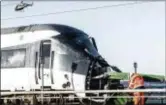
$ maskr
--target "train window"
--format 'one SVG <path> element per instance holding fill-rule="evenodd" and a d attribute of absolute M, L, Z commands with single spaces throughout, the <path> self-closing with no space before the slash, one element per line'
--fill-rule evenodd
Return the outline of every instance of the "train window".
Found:
<path fill-rule="evenodd" d="M 13 50 L 2 50 L 1 53 L 1 68 L 5 68 L 20 67 L 24 67 L 25 65 L 25 60 L 26 50 L 24 49 L 15 49 Z"/>
<path fill-rule="evenodd" d="M 99 56 L 99 55 L 95 47 L 93 47 L 95 46 L 91 44 L 93 43 L 91 43 L 89 38 L 87 36 L 83 35 L 78 37 L 77 37 L 73 40 L 75 41 L 77 45 L 80 45 L 78 46 L 82 48 L 86 51 L 85 52 L 92 56 L 96 57 Z"/>

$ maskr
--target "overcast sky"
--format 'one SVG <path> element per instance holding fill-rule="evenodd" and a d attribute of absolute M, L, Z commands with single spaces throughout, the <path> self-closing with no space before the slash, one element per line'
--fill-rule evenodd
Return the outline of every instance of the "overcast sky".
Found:
<path fill-rule="evenodd" d="M 4 2 L 4 0 L 1 4 L 1 27 L 8 27 L 24 25 L 33 24 L 46 23 L 50 23 L 63 24 L 75 27 L 82 30 L 91 36 L 95 38 L 98 46 L 99 52 L 110 64 L 115 65 L 122 69 L 125 72 L 133 72 L 133 63 L 134 61 L 138 62 L 138 72 L 142 73 L 159 74 L 163 75 L 165 72 L 165 2 L 146 2 L 138 4 L 129 5 L 121 6 L 116 6 L 108 8 L 99 9 L 95 9 L 87 11 L 78 12 L 74 12 L 52 15 L 35 17 L 4 20 L 2 19 L 13 17 L 33 15 L 37 14 L 50 13 L 62 11 L 78 9 L 95 7 L 109 5 L 125 4 L 131 2 L 84 2 L 55 2 L 51 1 L 47 2 L 46 1 L 42 2 L 34 2 L 33 7 L 26 8 L 23 12 L 14 12 L 15 4 L 20 2 Z"/>

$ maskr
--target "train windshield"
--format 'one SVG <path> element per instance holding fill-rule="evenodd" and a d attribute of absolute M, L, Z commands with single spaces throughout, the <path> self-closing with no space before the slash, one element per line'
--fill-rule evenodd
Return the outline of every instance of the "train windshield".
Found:
<path fill-rule="evenodd" d="M 100 56 L 99 55 L 97 50 L 93 44 L 90 40 L 90 38 L 86 35 L 82 35 L 78 36 L 72 40 L 74 41 L 76 45 L 79 45 L 77 46 L 83 49 L 83 50 L 91 56 L 96 57 Z"/>
<path fill-rule="evenodd" d="M 56 39 L 54 43 L 55 43 L 54 46 L 54 50 L 55 48 L 57 52 L 61 54 L 67 54 L 71 56 L 77 57 L 81 59 L 87 57 L 87 56 L 91 58 L 96 58 L 100 56 L 97 50 L 96 45 L 96 43 L 94 46 L 94 39 L 92 43 L 91 39 L 88 35 L 84 34 L 80 34 L 66 33 L 68 34 L 64 34 L 53 37 L 54 38 Z"/>

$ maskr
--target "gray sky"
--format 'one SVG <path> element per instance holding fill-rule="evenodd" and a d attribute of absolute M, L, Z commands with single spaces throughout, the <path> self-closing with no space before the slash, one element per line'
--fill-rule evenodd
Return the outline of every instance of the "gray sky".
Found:
<path fill-rule="evenodd" d="M 18 19 L 5 20 L 1 20 L 1 27 L 9 27 L 22 25 L 44 23 L 50 23 L 63 24 L 75 27 L 82 30 L 91 36 L 93 36 L 96 40 L 100 54 L 107 60 L 110 64 L 118 66 L 120 68 L 125 72 L 133 72 L 133 62 L 136 61 L 138 62 L 138 71 L 141 73 L 159 74 L 163 75 L 165 72 L 165 2 L 149 2 L 145 3 L 132 5 L 120 6 L 108 8 L 77 12 L 67 13 L 61 14 L 44 16 Z M 87 2 L 83 1 L 79 2 L 55 2 L 51 1 L 47 2 L 46 1 L 42 2 L 34 2 L 34 6 L 26 9 L 22 12 L 14 12 L 15 5 L 1 6 L 1 19 L 12 17 L 32 15 L 36 14 L 49 13 L 70 10 L 77 9 L 94 7 L 108 5 L 124 4 L 130 2 Z M 4 1 L 0 4 L 3 5 L 15 3 L 20 3 L 18 2 L 4 2 Z"/>

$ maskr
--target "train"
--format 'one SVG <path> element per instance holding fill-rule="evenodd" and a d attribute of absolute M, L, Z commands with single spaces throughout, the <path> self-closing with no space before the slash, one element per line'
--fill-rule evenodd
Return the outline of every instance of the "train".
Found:
<path fill-rule="evenodd" d="M 107 79 L 99 79 L 95 79 L 93 78 L 108 72 L 120 72 L 120 70 L 113 66 L 112 66 L 99 54 L 97 46 L 94 38 L 90 36 L 81 30 L 70 26 L 58 24 L 34 24 L 30 25 L 24 26 L 5 28 L 1 28 L 1 91 L 26 91 L 49 90 L 47 89 L 58 91 L 62 91 L 71 90 L 75 91 L 96 90 L 101 90 L 108 89 L 108 83 Z M 75 95 L 83 98 L 89 96 L 97 96 L 100 94 L 94 93 L 95 94 L 80 93 L 76 93 Z M 98 99 L 94 99 L 93 101 L 98 101 Z M 104 97 L 102 102 L 105 101 Z"/>

